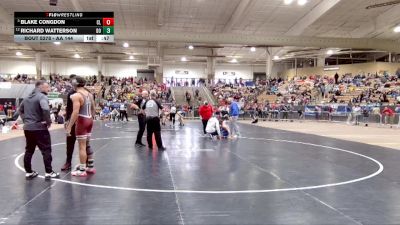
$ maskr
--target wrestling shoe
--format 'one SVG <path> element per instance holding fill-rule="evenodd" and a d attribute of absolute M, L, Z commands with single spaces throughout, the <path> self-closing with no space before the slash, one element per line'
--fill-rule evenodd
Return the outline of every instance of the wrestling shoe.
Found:
<path fill-rule="evenodd" d="M 142 143 L 135 143 L 135 146 L 138 147 L 144 147 L 147 146 Z"/>
<path fill-rule="evenodd" d="M 61 171 L 67 171 L 71 170 L 71 163 L 66 163 L 62 166 Z"/>
<path fill-rule="evenodd" d="M 96 169 L 93 167 L 89 168 L 88 166 L 86 169 L 86 171 L 87 173 L 94 174 L 96 173 Z"/>
<path fill-rule="evenodd" d="M 49 180 L 55 178 L 59 178 L 60 177 L 59 173 L 57 173 L 53 171 L 50 173 L 45 173 L 45 180 Z"/>
<path fill-rule="evenodd" d="M 79 170 L 76 170 L 72 172 L 71 173 L 72 176 L 82 177 L 86 177 L 87 176 L 87 172 L 84 170 L 82 171 L 78 169 Z"/>
<path fill-rule="evenodd" d="M 39 175 L 36 171 L 32 171 L 32 173 L 26 173 L 26 179 L 32 179 L 38 176 Z"/>

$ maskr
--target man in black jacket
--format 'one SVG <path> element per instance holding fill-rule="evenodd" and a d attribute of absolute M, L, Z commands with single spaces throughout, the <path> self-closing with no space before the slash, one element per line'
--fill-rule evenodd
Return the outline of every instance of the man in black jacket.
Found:
<path fill-rule="evenodd" d="M 61 171 L 66 171 L 71 170 L 71 163 L 74 150 L 75 143 L 76 141 L 75 128 L 75 124 L 74 124 L 71 130 L 71 135 L 66 137 L 66 154 L 67 156 L 65 164 L 62 166 Z M 67 98 L 67 102 L 65 120 L 65 126 L 67 126 L 71 117 L 73 110 L 73 104 L 71 99 L 70 96 L 76 93 L 75 89 L 77 84 L 75 79 L 76 75 L 72 74 L 74 75 L 70 75 L 70 81 L 72 86 L 73 86 L 72 90 L 68 93 Z M 88 141 L 86 145 L 86 149 L 88 154 L 89 154 L 90 156 L 91 152 L 90 142 Z"/>
<path fill-rule="evenodd" d="M 135 102 L 136 103 L 131 105 L 131 108 L 140 110 L 139 111 L 137 117 L 138 117 L 139 129 L 136 140 L 135 145 L 138 147 L 142 147 L 146 146 L 142 143 L 142 139 L 146 126 L 146 116 L 144 110 L 142 109 L 148 98 L 148 93 L 145 89 L 143 92 L 142 90 L 141 97 Z"/>
<path fill-rule="evenodd" d="M 335 81 L 335 84 L 339 84 L 338 83 L 339 76 L 338 73 L 335 73 L 334 77 Z"/>
<path fill-rule="evenodd" d="M 22 102 L 19 108 L 19 112 L 24 123 L 24 132 L 26 139 L 26 149 L 24 159 L 24 165 L 27 179 L 31 179 L 37 177 L 38 173 L 32 170 L 31 162 L 36 146 L 38 146 L 43 156 L 43 160 L 45 165 L 45 179 L 48 180 L 52 178 L 58 178 L 59 174 L 53 171 L 52 166 L 52 157 L 51 138 L 48 129 L 51 125 L 49 101 L 48 102 L 47 94 L 50 88 L 46 81 L 38 81 L 35 86 L 35 90 L 27 97 Z"/>

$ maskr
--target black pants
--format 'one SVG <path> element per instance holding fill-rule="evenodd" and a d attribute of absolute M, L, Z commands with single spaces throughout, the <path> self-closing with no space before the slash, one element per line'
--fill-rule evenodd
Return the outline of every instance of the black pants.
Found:
<path fill-rule="evenodd" d="M 72 160 L 73 153 L 76 140 L 75 127 L 75 125 L 73 125 L 71 129 L 71 136 L 67 136 L 66 141 L 66 149 L 67 147 L 66 156 L 67 154 L 66 163 L 67 163 L 71 164 Z M 88 156 L 93 154 L 93 152 L 90 145 L 90 141 L 88 137 L 86 145 L 86 152 Z"/>
<path fill-rule="evenodd" d="M 139 131 L 138 132 L 136 140 L 136 143 L 142 143 L 142 139 L 146 126 L 146 119 L 145 115 L 141 114 L 138 114 Z"/>
<path fill-rule="evenodd" d="M 172 121 L 173 125 L 175 125 L 175 121 L 176 113 L 170 113 L 170 121 Z"/>
<path fill-rule="evenodd" d="M 120 113 L 120 118 L 117 120 L 121 119 L 123 122 L 125 116 L 126 120 L 127 121 L 128 121 L 128 117 L 127 112 L 126 110 L 121 110 Z"/>
<path fill-rule="evenodd" d="M 216 131 L 212 133 L 208 133 L 211 134 L 213 136 L 218 136 L 218 132 Z"/>
<path fill-rule="evenodd" d="M 158 148 L 164 147 L 163 146 L 161 137 L 161 133 L 160 118 L 158 117 L 148 117 L 147 119 L 146 117 L 147 129 L 147 137 L 148 147 L 150 148 L 154 147 L 152 145 L 152 137 L 153 133 L 154 133 L 156 141 Z"/>
<path fill-rule="evenodd" d="M 282 119 L 288 119 L 288 112 L 286 111 L 285 110 L 282 114 Z"/>
<path fill-rule="evenodd" d="M 206 129 L 206 125 L 207 127 L 208 120 L 202 120 L 203 128 L 204 135 L 205 134 L 207 134 Z"/>
<path fill-rule="evenodd" d="M 303 112 L 300 110 L 298 110 L 298 114 L 299 118 L 302 118 L 303 116 Z"/>
<path fill-rule="evenodd" d="M 59 113 L 58 112 L 54 112 L 54 117 L 57 124 L 58 119 L 58 115 Z"/>
<path fill-rule="evenodd" d="M 36 146 L 39 148 L 42 154 L 46 173 L 51 173 L 52 171 L 52 158 L 51 151 L 52 153 L 51 145 L 51 141 L 50 134 L 48 130 L 39 130 L 31 131 L 25 130 L 24 132 L 26 139 L 26 149 L 24 157 L 24 163 L 25 171 L 28 173 L 32 173 L 32 169 L 31 162 Z"/>

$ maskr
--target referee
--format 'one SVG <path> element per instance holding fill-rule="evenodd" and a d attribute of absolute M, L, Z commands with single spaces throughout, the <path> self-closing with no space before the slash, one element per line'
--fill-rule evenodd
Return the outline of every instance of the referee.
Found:
<path fill-rule="evenodd" d="M 141 97 L 135 102 L 136 103 L 131 105 L 131 108 L 138 109 L 139 109 L 139 111 L 137 117 L 138 117 L 139 129 L 135 143 L 136 147 L 142 147 L 146 146 L 142 143 L 142 139 L 146 126 L 146 116 L 144 110 L 142 109 L 144 106 L 148 98 L 148 92 L 144 90 L 143 92 L 142 90 Z"/>
<path fill-rule="evenodd" d="M 151 90 L 150 95 L 150 99 L 146 102 L 142 108 L 145 111 L 147 127 L 147 140 L 149 149 L 153 149 L 152 136 L 154 132 L 156 142 L 158 147 L 158 151 L 162 151 L 166 150 L 162 143 L 161 134 L 161 130 L 159 112 L 160 108 L 162 110 L 163 108 L 160 103 L 156 100 L 157 96 L 156 92 Z"/>

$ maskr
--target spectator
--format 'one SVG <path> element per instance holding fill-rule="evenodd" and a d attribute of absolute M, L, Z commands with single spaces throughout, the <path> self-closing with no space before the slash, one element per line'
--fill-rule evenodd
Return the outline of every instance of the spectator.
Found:
<path fill-rule="evenodd" d="M 122 120 L 123 122 L 125 117 L 127 122 L 129 121 L 128 118 L 127 110 L 126 105 L 127 103 L 125 102 L 127 101 L 123 102 L 119 105 L 119 109 L 120 117 L 119 115 L 118 122 L 121 118 L 121 122 Z"/>
<path fill-rule="evenodd" d="M 199 114 L 201 118 L 203 126 L 203 131 L 205 135 L 206 133 L 206 128 L 208 120 L 212 117 L 213 113 L 213 110 L 211 105 L 209 105 L 207 101 L 204 101 L 204 103 L 199 109 Z"/>
<path fill-rule="evenodd" d="M 189 92 L 187 90 L 185 93 L 185 97 L 188 105 L 190 105 L 191 100 L 191 96 Z"/>
<path fill-rule="evenodd" d="M 383 110 L 382 109 L 382 114 L 384 117 L 384 123 L 386 126 L 389 122 L 390 125 L 392 125 L 394 118 L 395 114 L 394 110 L 389 107 L 385 106 Z"/>
<path fill-rule="evenodd" d="M 116 117 L 118 120 L 119 121 L 120 120 L 119 115 L 119 113 L 117 109 L 115 107 L 111 112 L 111 117 L 114 122 L 115 122 Z"/>
<path fill-rule="evenodd" d="M 334 77 L 335 81 L 336 86 L 338 83 L 339 76 L 338 73 L 335 73 Z"/>
<path fill-rule="evenodd" d="M 172 122 L 171 126 L 174 127 L 175 125 L 175 120 L 177 111 L 177 107 L 176 109 L 175 105 L 172 105 L 169 113 L 171 124 Z"/>

